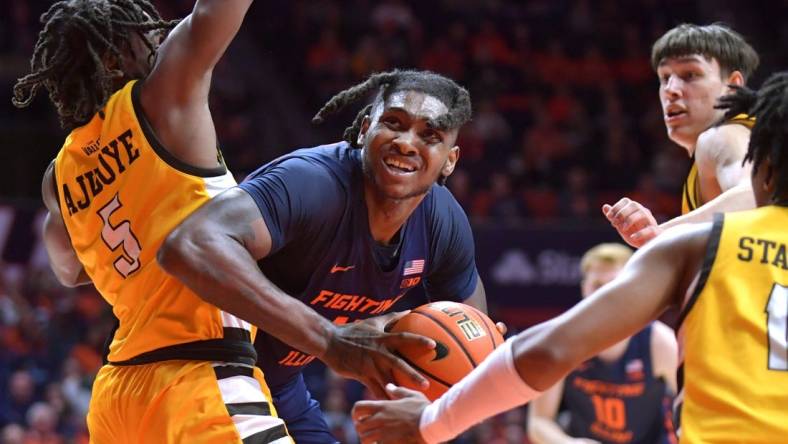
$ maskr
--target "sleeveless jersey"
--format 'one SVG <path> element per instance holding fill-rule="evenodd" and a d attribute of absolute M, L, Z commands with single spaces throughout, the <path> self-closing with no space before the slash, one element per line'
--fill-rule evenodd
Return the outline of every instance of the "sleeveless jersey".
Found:
<path fill-rule="evenodd" d="M 701 199 L 697 165 L 693 154 L 692 165 L 684 184 L 682 194 L 682 215 L 694 210 L 704 204 Z M 745 114 L 740 114 L 723 123 L 723 125 L 732 124 L 739 124 L 751 129 L 755 122 L 754 118 L 750 117 Z"/>
<path fill-rule="evenodd" d="M 86 124 L 70 133 L 55 160 L 55 176 L 61 212 L 74 249 L 87 274 L 103 297 L 112 307 L 119 323 L 109 348 L 108 361 L 117 364 L 136 364 L 171 359 L 212 360 L 253 363 L 255 356 L 251 342 L 253 331 L 249 324 L 206 303 L 175 278 L 167 274 L 157 263 L 156 254 L 165 237 L 187 216 L 219 192 L 235 184 L 232 174 L 223 166 L 211 169 L 197 168 L 182 163 L 161 146 L 143 114 L 139 99 L 141 82 L 131 81 L 110 97 L 105 107 Z"/>
<path fill-rule="evenodd" d="M 654 377 L 651 354 L 651 325 L 631 337 L 623 355 L 616 361 L 608 362 L 597 357 L 591 359 L 569 374 L 565 380 L 563 402 L 570 412 L 569 434 L 574 437 L 590 438 L 605 443 L 627 444 L 632 443 L 667 443 L 672 435 L 672 427 L 669 414 L 670 408 L 664 380 Z"/>
<path fill-rule="evenodd" d="M 264 274 L 279 287 L 336 324 L 344 324 L 408 307 L 414 307 L 432 300 L 464 300 L 472 294 L 477 281 L 472 234 L 466 215 L 445 187 L 434 185 L 400 230 L 399 241 L 388 247 L 379 246 L 370 235 L 361 164 L 361 151 L 342 143 L 295 151 L 261 168 L 239 185 L 255 199 L 272 234 L 272 253 L 258 263 Z M 291 380 L 314 358 L 285 344 L 261 330 L 255 343 L 259 357 L 258 363 L 273 391 Z M 427 291 L 427 298 L 410 291 L 423 285 Z M 377 258 L 381 251 L 390 259 L 387 268 Z M 281 215 L 288 212 L 295 214 L 288 218 Z M 303 180 L 304 175 L 310 177 L 309 183 Z"/>
<path fill-rule="evenodd" d="M 685 304 L 678 321 L 681 363 L 678 374 L 679 393 L 676 400 L 677 427 L 681 443 L 770 443 L 785 442 L 788 432 L 788 357 L 786 322 L 788 315 L 788 207 L 766 206 L 753 210 L 716 216 L 697 286 Z"/>

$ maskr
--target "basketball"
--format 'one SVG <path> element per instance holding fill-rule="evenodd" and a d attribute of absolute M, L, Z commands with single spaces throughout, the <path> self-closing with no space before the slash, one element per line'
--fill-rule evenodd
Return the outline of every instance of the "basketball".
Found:
<path fill-rule="evenodd" d="M 436 348 L 427 352 L 417 346 L 400 348 L 394 352 L 426 378 L 431 385 L 422 392 L 431 400 L 436 399 L 483 361 L 495 348 L 503 343 L 503 338 L 492 321 L 483 313 L 473 307 L 460 303 L 443 301 L 423 305 L 413 310 L 388 328 L 392 332 L 410 332 L 428 337 L 436 341 Z M 404 374 L 394 372 L 395 382 L 400 385 L 412 386 Z"/>

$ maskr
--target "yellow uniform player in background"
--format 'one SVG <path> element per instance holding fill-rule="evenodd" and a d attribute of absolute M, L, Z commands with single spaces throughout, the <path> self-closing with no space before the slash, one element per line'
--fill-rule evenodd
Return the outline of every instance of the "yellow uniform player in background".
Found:
<path fill-rule="evenodd" d="M 111 306 L 119 322 L 110 346 L 107 361 L 96 376 L 87 422 L 93 443 L 157 442 L 291 442 L 283 422 L 276 417 L 261 371 L 255 367 L 254 327 L 202 300 L 176 279 L 165 273 L 156 261 L 156 252 L 168 233 L 188 215 L 220 191 L 236 184 L 220 155 L 207 101 L 213 69 L 239 28 L 252 0 L 198 0 L 191 14 L 179 23 L 163 21 L 148 0 L 69 0 L 56 3 L 41 17 L 44 24 L 31 61 L 32 73 L 20 79 L 13 89 L 16 106 L 27 106 L 41 86 L 47 89 L 64 128 L 71 131 L 62 148 L 44 175 L 42 191 L 49 213 L 45 222 L 45 242 L 55 274 L 65 286 L 92 283 Z"/>
<path fill-rule="evenodd" d="M 702 26 L 683 24 L 668 31 L 655 42 L 652 49 L 651 63 L 659 79 L 659 96 L 668 137 L 687 151 L 693 162 L 682 193 L 682 215 L 659 225 L 647 207 L 626 197 L 611 205 L 604 205 L 602 209 L 604 214 L 625 241 L 635 248 L 640 247 L 668 228 L 685 223 L 710 222 L 715 213 L 742 210 L 754 208 L 749 180 L 750 165 L 742 162 L 747 149 L 752 120 L 745 114 L 723 119 L 723 111 L 714 107 L 718 98 L 731 92 L 731 87 L 745 85 L 759 64 L 759 56 L 742 36 L 731 29 L 718 24 Z"/>

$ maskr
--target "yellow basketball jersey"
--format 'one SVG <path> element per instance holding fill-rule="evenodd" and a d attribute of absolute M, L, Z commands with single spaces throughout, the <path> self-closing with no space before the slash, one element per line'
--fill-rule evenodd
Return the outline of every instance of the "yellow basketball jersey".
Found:
<path fill-rule="evenodd" d="M 55 161 L 55 173 L 61 211 L 73 246 L 81 263 L 97 289 L 112 307 L 119 324 L 111 344 L 108 358 L 111 363 L 143 363 L 169 359 L 214 360 L 254 363 L 253 330 L 249 324 L 206 303 L 179 281 L 163 271 L 156 261 L 156 253 L 167 235 L 187 216 L 219 192 L 236 184 L 233 177 L 224 166 L 211 169 L 196 168 L 180 162 L 161 146 L 144 116 L 139 100 L 141 82 L 131 81 L 110 98 L 103 110 L 95 115 L 89 123 L 72 131 L 66 140 Z"/>
<path fill-rule="evenodd" d="M 788 315 L 788 207 L 767 206 L 753 210 L 719 215 L 715 221 L 697 287 L 685 305 L 679 318 L 679 336 L 682 360 L 679 370 L 679 393 L 676 399 L 678 418 L 677 426 L 681 443 L 784 443 L 788 434 L 788 352 L 786 323 Z"/>
<path fill-rule="evenodd" d="M 692 165 L 684 184 L 682 195 L 682 215 L 692 211 L 704 204 L 701 199 L 698 178 L 698 172 L 697 165 L 693 156 Z M 733 124 L 739 124 L 751 129 L 755 123 L 755 119 L 745 114 L 740 114 L 725 122 L 722 125 Z"/>

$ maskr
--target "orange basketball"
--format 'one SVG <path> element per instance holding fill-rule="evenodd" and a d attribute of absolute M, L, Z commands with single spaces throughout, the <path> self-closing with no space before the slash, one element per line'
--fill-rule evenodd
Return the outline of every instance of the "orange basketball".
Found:
<path fill-rule="evenodd" d="M 436 348 L 427 352 L 417 346 L 399 348 L 395 352 L 417 371 L 427 378 L 430 383 L 429 388 L 422 392 L 431 400 L 436 399 L 467 374 L 504 341 L 496 326 L 485 314 L 470 306 L 455 302 L 441 301 L 420 306 L 401 318 L 388 329 L 392 332 L 410 332 L 428 337 L 436 341 Z M 394 379 L 400 385 L 413 386 L 412 382 L 399 372 L 394 372 Z"/>

